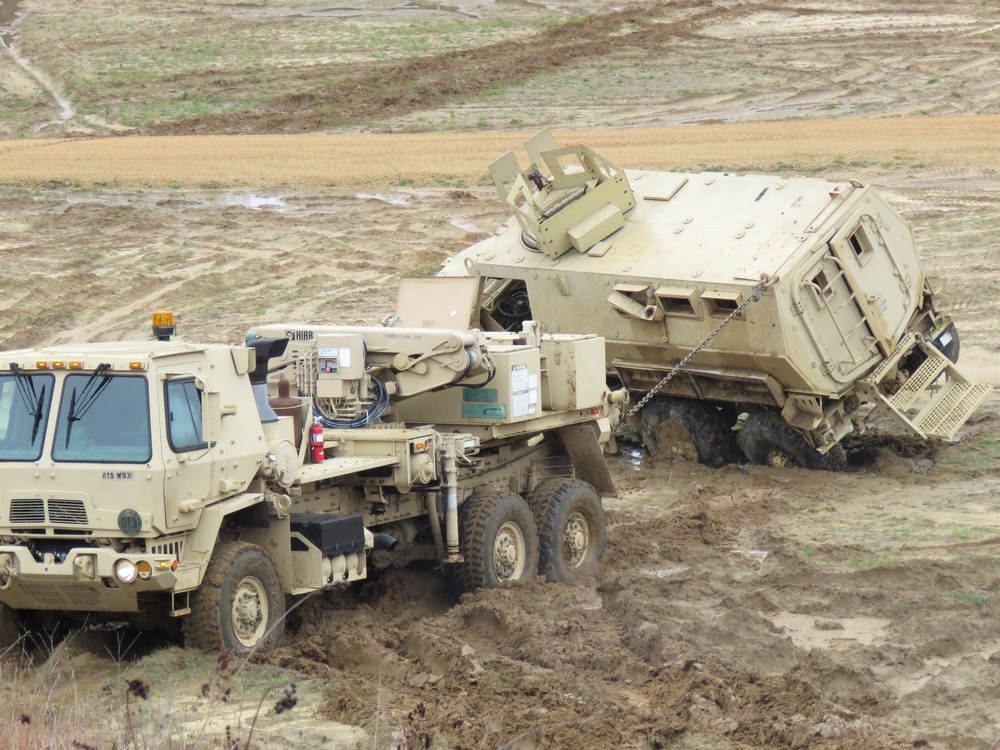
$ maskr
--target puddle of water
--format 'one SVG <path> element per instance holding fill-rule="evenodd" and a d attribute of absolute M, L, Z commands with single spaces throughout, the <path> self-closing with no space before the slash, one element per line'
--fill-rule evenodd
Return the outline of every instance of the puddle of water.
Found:
<path fill-rule="evenodd" d="M 300 206 L 288 205 L 285 195 L 264 195 L 252 192 L 234 191 L 221 191 L 213 192 L 173 190 L 168 192 L 150 192 L 139 195 L 130 194 L 119 196 L 112 192 L 105 195 L 67 194 L 65 199 L 67 204 L 78 205 L 94 204 L 106 206 L 123 206 L 153 208 L 167 205 L 192 210 L 215 208 L 242 207 L 251 210 L 269 210 L 282 213 L 300 210 Z"/>
<path fill-rule="evenodd" d="M 891 624 L 891 620 L 887 619 L 866 617 L 845 618 L 839 617 L 828 620 L 822 617 L 786 612 L 769 618 L 776 627 L 784 628 L 796 646 L 807 649 L 818 648 L 846 648 L 856 644 L 870 645 L 877 640 L 884 640 L 886 628 Z"/>
<path fill-rule="evenodd" d="M 287 204 L 284 196 L 265 196 L 252 193 L 242 193 L 226 192 L 208 199 L 207 203 L 223 207 L 241 207 L 253 210 L 258 210 L 267 208 L 279 211 L 288 211 L 293 209 Z"/>
<path fill-rule="evenodd" d="M 755 562 L 759 567 L 767 558 L 769 556 L 769 552 L 764 550 L 748 549 L 733 549 L 733 553 L 750 559 Z"/>
<path fill-rule="evenodd" d="M 668 567 L 655 569 L 644 569 L 640 571 L 644 574 L 663 579 L 675 576 L 689 569 L 689 566 L 685 566 Z"/>
<path fill-rule="evenodd" d="M 640 471 L 644 469 L 644 463 L 646 456 L 644 449 L 640 446 L 629 443 L 619 442 L 617 454 L 606 456 L 608 462 L 618 468 L 626 468 L 632 471 Z"/>
<path fill-rule="evenodd" d="M 401 196 L 389 196 L 382 194 L 357 193 L 354 198 L 361 200 L 377 200 L 392 205 L 410 205 L 410 201 L 406 198 Z"/>
<path fill-rule="evenodd" d="M 463 10 L 456 6 L 433 2 L 428 2 L 425 0 L 411 0 L 404 5 L 393 8 L 395 10 L 429 10 L 449 12 L 464 16 L 471 18 L 479 18 L 480 16 Z"/>
<path fill-rule="evenodd" d="M 481 231 L 476 225 L 453 217 L 449 224 L 469 233 L 477 233 Z"/>
<path fill-rule="evenodd" d="M 347 20 L 365 15 L 365 10 L 357 7 L 341 6 L 332 7 L 301 12 L 288 13 L 284 15 L 302 18 L 335 18 Z"/>

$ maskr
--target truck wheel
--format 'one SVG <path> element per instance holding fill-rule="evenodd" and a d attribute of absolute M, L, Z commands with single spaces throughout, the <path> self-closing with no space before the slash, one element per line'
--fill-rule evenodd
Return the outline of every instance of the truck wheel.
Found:
<path fill-rule="evenodd" d="M 521 497 L 500 492 L 488 492 L 474 495 L 465 501 L 460 509 L 460 549 L 465 561 L 458 566 L 460 584 L 467 591 L 483 588 L 493 588 L 507 581 L 529 581 L 537 574 L 539 554 L 538 535 L 535 523 L 527 503 Z"/>
<path fill-rule="evenodd" d="M 755 464 L 777 467 L 795 466 L 808 469 L 836 471 L 846 467 L 846 456 L 841 445 L 836 445 L 825 454 L 821 454 L 811 446 L 800 432 L 785 422 L 778 415 L 768 412 L 756 412 L 748 416 L 739 432 L 739 444 L 748 459 Z"/>
<path fill-rule="evenodd" d="M 953 364 L 958 364 L 960 353 L 960 337 L 955 323 L 950 323 L 945 330 L 934 344 Z"/>
<path fill-rule="evenodd" d="M 541 482 L 529 496 L 528 503 L 533 513 L 539 536 L 539 573 L 546 576 L 548 582 L 561 582 L 569 580 L 596 564 L 603 553 L 606 541 L 606 529 L 602 503 L 596 492 L 590 485 L 575 479 L 555 478 Z"/>
<path fill-rule="evenodd" d="M 219 546 L 213 554 L 201 586 L 191 598 L 191 612 L 185 620 L 183 628 L 186 644 L 207 651 L 217 651 L 224 648 L 234 655 L 244 654 L 259 648 L 273 648 L 279 644 L 284 628 L 284 597 L 279 577 L 271 560 L 262 548 L 246 542 L 231 542 Z"/>
<path fill-rule="evenodd" d="M 712 406 L 684 399 L 656 398 L 642 410 L 640 418 L 640 434 L 644 445 L 651 455 L 692 460 L 717 468 L 735 460 L 735 444 L 732 431 L 724 422 L 721 415 Z"/>
<path fill-rule="evenodd" d="M 17 610 L 14 609 L 5 604 L 0 603 L 0 649 L 6 649 L 14 645 L 19 639 L 21 635 L 20 620 Z"/>

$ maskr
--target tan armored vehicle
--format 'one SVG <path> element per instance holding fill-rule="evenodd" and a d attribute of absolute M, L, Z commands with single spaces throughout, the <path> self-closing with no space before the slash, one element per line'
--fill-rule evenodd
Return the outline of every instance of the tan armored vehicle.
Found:
<path fill-rule="evenodd" d="M 515 213 L 498 234 L 449 259 L 441 273 L 482 279 L 481 324 L 487 330 L 517 329 L 525 319 L 539 321 L 546 332 L 593 332 L 607 339 L 605 368 L 609 383 L 626 387 L 641 408 L 637 425 L 648 450 L 687 453 L 712 466 L 737 458 L 737 444 L 750 462 L 836 468 L 845 462 L 839 442 L 877 408 L 918 436 L 952 437 L 990 392 L 989 386 L 968 383 L 956 367 L 960 341 L 950 318 L 936 310 L 910 225 L 872 189 L 855 182 L 723 173 L 684 174 L 620 169 L 582 145 L 558 149 L 545 130 L 525 143 L 532 165 L 523 170 L 512 151 L 490 166 L 498 191 Z"/>
<path fill-rule="evenodd" d="M 263 326 L 250 334 L 246 346 L 202 345 L 169 340 L 170 322 L 161 323 L 161 341 L 65 345 L 0 354 L 0 636 L 7 645 L 19 635 L 18 615 L 126 619 L 140 627 L 157 627 L 178 617 L 190 645 L 239 653 L 280 641 L 286 598 L 365 578 L 369 569 L 429 559 L 448 566 L 467 590 L 543 575 L 554 581 L 568 579 L 596 561 L 604 549 L 605 527 L 600 495 L 615 491 L 601 449 L 610 436 L 611 396 L 601 373 L 583 364 L 604 357 L 602 339 L 592 335 L 547 335 L 531 324 L 516 332 L 484 335 L 466 325 L 475 313 L 470 279 L 432 279 L 403 299 L 466 299 L 469 303 L 457 317 L 454 305 L 436 320 L 426 300 L 413 313 L 400 309 L 393 327 L 345 327 L 302 324 Z M 430 282 L 443 282 L 449 291 L 427 291 Z M 420 327 L 404 323 L 419 316 Z"/>

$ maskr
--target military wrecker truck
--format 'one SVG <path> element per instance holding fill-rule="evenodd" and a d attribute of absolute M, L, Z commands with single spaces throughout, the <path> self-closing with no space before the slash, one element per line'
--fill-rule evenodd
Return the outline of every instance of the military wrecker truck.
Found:
<path fill-rule="evenodd" d="M 583 364 L 603 355 L 603 340 L 596 336 L 542 334 L 537 324 L 498 334 L 437 326 L 421 309 L 422 326 L 405 325 L 402 312 L 391 327 L 290 324 L 260 326 L 239 346 L 192 344 L 171 338 L 172 321 L 159 320 L 157 341 L 60 345 L 0 353 L 0 635 L 7 644 L 19 637 L 19 617 L 126 621 L 142 629 L 180 620 L 187 644 L 239 653 L 280 642 L 287 598 L 366 578 L 368 570 L 428 559 L 450 568 L 466 590 L 544 575 L 552 582 L 568 579 L 595 562 L 604 549 L 605 528 L 600 496 L 615 492 L 601 449 L 610 433 L 611 400 L 602 374 Z M 452 292 L 426 291 L 430 279 L 413 299 L 452 299 Z M 451 309 L 440 320 L 455 325 Z"/>
<path fill-rule="evenodd" d="M 487 330 L 516 329 L 524 319 L 536 320 L 549 332 L 593 332 L 607 338 L 605 369 L 609 383 L 634 393 L 633 423 L 650 452 L 681 454 L 717 466 L 743 455 L 754 463 L 836 469 L 846 462 L 840 441 L 879 409 L 915 435 L 951 438 L 991 391 L 991 387 L 967 382 L 958 369 L 959 337 L 950 317 L 936 309 L 910 225 L 876 191 L 857 182 L 723 173 L 676 173 L 620 169 L 582 144 L 558 149 L 547 130 L 525 142 L 531 163 L 525 170 L 511 151 L 489 167 L 500 195 L 514 215 L 499 232 L 447 261 L 440 274 L 473 276 L 482 280 L 481 325 Z"/>

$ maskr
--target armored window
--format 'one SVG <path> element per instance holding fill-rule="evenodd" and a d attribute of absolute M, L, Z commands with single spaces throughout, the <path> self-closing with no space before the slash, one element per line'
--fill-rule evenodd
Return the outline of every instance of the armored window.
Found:
<path fill-rule="evenodd" d="M 735 292 L 707 291 L 702 294 L 703 299 L 707 305 L 710 313 L 713 317 L 726 317 L 738 309 L 743 300 L 742 294 Z M 741 311 L 735 318 L 741 320 L 745 319 L 745 311 Z"/>
<path fill-rule="evenodd" d="M 698 298 L 696 290 L 690 289 L 661 287 L 655 291 L 654 296 L 663 310 L 664 314 L 668 316 L 701 318 L 700 306 L 696 304 Z"/>
<path fill-rule="evenodd" d="M 822 301 L 831 299 L 835 293 L 825 271 L 821 269 L 816 274 L 811 281 L 820 299 L 818 300 L 822 305 Z"/>
<path fill-rule="evenodd" d="M 168 442 L 174 452 L 184 452 L 194 450 L 206 449 L 208 445 L 203 436 L 202 407 L 201 392 L 197 387 L 193 378 L 168 380 L 165 387 L 166 401 L 166 410 L 168 419 L 167 430 Z"/>
<path fill-rule="evenodd" d="M 874 247 L 871 242 L 863 224 L 853 232 L 849 238 L 849 243 L 859 264 L 863 265 L 874 253 Z"/>
<path fill-rule="evenodd" d="M 0 377 L 0 461 L 33 461 L 40 458 L 54 386 L 54 377 L 50 374 L 6 374 Z"/>
<path fill-rule="evenodd" d="M 147 463 L 152 457 L 149 402 L 146 378 L 141 376 L 109 374 L 99 368 L 90 374 L 68 374 L 63 383 L 52 454 L 55 461 L 106 463 Z"/>

